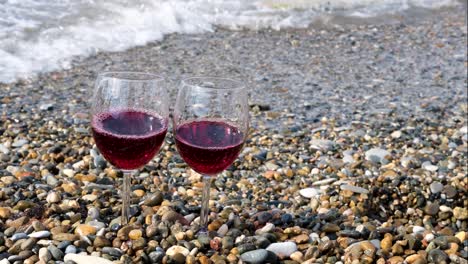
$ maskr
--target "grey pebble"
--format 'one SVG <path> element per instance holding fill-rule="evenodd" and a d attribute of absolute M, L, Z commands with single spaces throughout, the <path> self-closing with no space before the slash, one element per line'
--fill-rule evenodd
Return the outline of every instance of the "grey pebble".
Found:
<path fill-rule="evenodd" d="M 24 139 L 20 139 L 18 140 L 14 142 L 13 141 L 12 147 L 17 147 L 15 148 L 21 147 L 29 142 L 28 140 Z"/>
<path fill-rule="evenodd" d="M 74 245 L 71 245 L 67 246 L 65 250 L 65 254 L 73 253 L 77 253 L 77 249 Z"/>
<path fill-rule="evenodd" d="M 258 250 L 249 251 L 242 254 L 240 258 L 245 262 L 248 263 L 253 264 L 257 264 L 266 263 L 269 255 L 268 251 L 264 249 L 256 249 Z"/>
<path fill-rule="evenodd" d="M 431 192 L 435 194 L 435 193 L 439 193 L 443 190 L 444 186 L 442 183 L 435 181 L 430 184 L 430 188 Z"/>
<path fill-rule="evenodd" d="M 164 257 L 165 255 L 164 251 L 160 250 L 156 250 L 148 254 L 148 256 L 151 261 L 151 263 L 160 263 Z"/>
<path fill-rule="evenodd" d="M 25 233 L 15 233 L 17 234 L 13 234 L 11 237 L 11 240 L 14 241 L 15 241 L 26 238 L 29 236 Z"/>
<path fill-rule="evenodd" d="M 111 247 L 103 247 L 102 249 L 102 253 L 105 254 L 107 254 L 111 256 L 117 257 L 121 257 L 123 253 L 122 252 L 120 249 Z"/>
<path fill-rule="evenodd" d="M 51 254 L 53 258 L 53 259 L 58 260 L 63 260 L 64 256 L 64 253 L 59 249 L 55 246 L 54 245 L 50 245 L 48 248 L 48 249 Z"/>

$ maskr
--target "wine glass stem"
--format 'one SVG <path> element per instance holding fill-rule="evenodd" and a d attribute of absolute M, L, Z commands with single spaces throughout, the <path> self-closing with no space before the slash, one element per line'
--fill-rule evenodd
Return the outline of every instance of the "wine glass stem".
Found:
<path fill-rule="evenodd" d="M 203 184 L 202 201 L 202 205 L 200 217 L 200 225 L 202 232 L 207 232 L 207 228 L 209 211 L 210 188 L 212 177 L 207 175 L 203 175 Z"/>
<path fill-rule="evenodd" d="M 134 172 L 135 171 L 129 170 L 130 171 L 124 170 L 123 173 L 122 197 L 122 205 L 121 224 L 123 225 L 127 225 L 129 221 L 130 215 L 130 199 L 131 191 L 130 187 L 131 181 L 131 177 Z"/>

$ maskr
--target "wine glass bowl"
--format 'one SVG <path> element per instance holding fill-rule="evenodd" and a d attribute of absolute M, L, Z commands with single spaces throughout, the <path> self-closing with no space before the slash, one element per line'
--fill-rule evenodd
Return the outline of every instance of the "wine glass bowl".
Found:
<path fill-rule="evenodd" d="M 164 78 L 153 74 L 137 72 L 107 72 L 98 75 L 93 92 L 91 110 L 92 116 L 91 125 L 93 137 L 97 147 L 106 160 L 116 167 L 124 172 L 122 195 L 122 224 L 127 224 L 129 216 L 130 196 L 130 175 L 137 169 L 149 162 L 159 150 L 163 143 L 168 127 L 168 97 L 166 92 Z"/>
<path fill-rule="evenodd" d="M 208 211 L 209 191 L 211 179 L 231 165 L 238 156 L 241 151 L 247 135 L 249 117 L 248 113 L 247 90 L 242 82 L 226 78 L 208 77 L 193 77 L 181 81 L 180 88 L 178 93 L 173 115 L 173 127 L 176 146 L 181 157 L 193 170 L 203 175 L 203 183 L 202 208 L 200 218 L 200 225 L 203 231 L 206 227 L 208 218 Z"/>

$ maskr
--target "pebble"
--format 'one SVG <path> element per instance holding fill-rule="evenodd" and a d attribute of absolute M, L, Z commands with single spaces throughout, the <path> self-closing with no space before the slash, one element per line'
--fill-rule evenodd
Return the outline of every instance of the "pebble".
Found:
<path fill-rule="evenodd" d="M 65 254 L 72 254 L 77 253 L 77 248 L 73 245 L 68 245 L 65 250 Z"/>
<path fill-rule="evenodd" d="M 0 143 L 0 152 L 4 153 L 2 154 L 8 155 L 10 152 L 9 148 L 5 146 L 6 145 Z"/>
<path fill-rule="evenodd" d="M 120 249 L 112 247 L 103 247 L 101 251 L 102 251 L 102 253 L 119 258 L 123 255 L 123 253 Z"/>
<path fill-rule="evenodd" d="M 424 212 L 429 215 L 433 216 L 436 215 L 439 211 L 439 204 L 435 203 L 431 203 L 425 206 L 427 207 L 424 208 Z"/>
<path fill-rule="evenodd" d="M 218 228 L 217 232 L 220 237 L 224 237 L 229 230 L 229 229 L 228 225 L 224 224 L 222 225 L 221 225 L 219 229 Z"/>
<path fill-rule="evenodd" d="M 11 209 L 7 207 L 0 207 L 0 218 L 6 219 L 10 218 L 11 214 Z"/>
<path fill-rule="evenodd" d="M 318 189 L 312 188 L 304 188 L 306 189 L 302 189 L 299 191 L 300 195 L 306 198 L 310 198 L 317 197 L 319 196 L 320 192 Z"/>
<path fill-rule="evenodd" d="M 428 161 L 424 162 L 423 162 L 421 166 L 423 169 L 428 171 L 433 172 L 437 171 L 439 169 L 438 166 L 436 166 L 432 164 Z"/>
<path fill-rule="evenodd" d="M 13 235 L 12 234 L 11 239 L 13 241 L 15 241 L 26 238 L 29 236 L 25 233 L 17 233 Z"/>
<path fill-rule="evenodd" d="M 48 194 L 46 200 L 49 203 L 57 203 L 61 201 L 61 196 L 56 192 L 52 192 Z"/>
<path fill-rule="evenodd" d="M 428 252 L 428 256 L 427 260 L 430 262 L 437 263 L 449 263 L 449 256 L 443 251 L 439 249 L 433 249 Z"/>
<path fill-rule="evenodd" d="M 64 169 L 62 172 L 64 175 L 70 178 L 71 178 L 75 175 L 75 171 L 72 169 Z"/>
<path fill-rule="evenodd" d="M 42 231 L 37 231 L 29 234 L 28 236 L 32 238 L 36 238 L 40 239 L 42 238 L 46 238 L 50 237 L 51 234 L 50 231 L 44 230 Z"/>
<path fill-rule="evenodd" d="M 443 190 L 444 186 L 442 183 L 435 181 L 430 184 L 430 189 L 432 193 L 437 194 L 435 193 L 439 193 Z"/>
<path fill-rule="evenodd" d="M 173 246 L 168 249 L 167 248 L 166 255 L 173 257 L 175 254 L 182 254 L 183 256 L 187 256 L 190 252 L 187 248 L 180 246 Z"/>
<path fill-rule="evenodd" d="M 387 157 L 390 156 L 390 152 L 389 152 L 386 150 L 379 148 L 373 148 L 365 152 L 365 155 L 366 159 L 375 163 L 380 163 L 385 164 L 389 161 L 387 161 Z"/>
<path fill-rule="evenodd" d="M 104 258 L 99 257 L 95 256 L 90 256 L 79 254 L 66 254 L 64 258 L 64 260 L 65 262 L 70 261 L 72 261 L 77 264 L 91 264 L 89 263 L 98 264 L 113 264 L 113 262 Z"/>
<path fill-rule="evenodd" d="M 50 253 L 47 248 L 40 248 L 39 251 L 38 256 L 40 260 L 46 263 L 50 260 L 51 260 L 51 256 L 52 257 Z"/>
<path fill-rule="evenodd" d="M 95 235 L 97 230 L 96 227 L 86 224 L 81 224 L 77 226 L 75 230 L 75 234 L 77 234 L 82 236 Z"/>
<path fill-rule="evenodd" d="M 422 234 L 425 230 L 425 228 L 420 226 L 413 226 L 412 230 L 413 232 L 413 234 Z"/>
<path fill-rule="evenodd" d="M 13 142 L 12 147 L 19 148 L 29 143 L 29 141 L 25 139 L 18 139 L 20 140 L 15 140 L 17 141 Z"/>
<path fill-rule="evenodd" d="M 361 187 L 345 184 L 343 185 L 341 185 L 340 188 L 341 190 L 345 190 L 350 191 L 355 193 L 368 194 L 369 192 L 370 191 Z"/>
<path fill-rule="evenodd" d="M 334 142 L 330 140 L 316 139 L 312 139 L 309 143 L 311 148 L 313 149 L 325 151 L 328 151 L 332 149 L 334 145 Z"/>
<path fill-rule="evenodd" d="M 56 247 L 52 245 L 49 245 L 48 248 L 47 248 L 53 258 L 53 259 L 61 261 L 64 257 L 64 253 L 61 250 Z"/>
<path fill-rule="evenodd" d="M 278 243 L 273 243 L 269 245 L 269 246 L 265 249 L 274 253 L 279 257 L 288 257 L 297 250 L 297 246 L 296 243 L 292 242 L 276 242 Z"/>
<path fill-rule="evenodd" d="M 129 238 L 133 240 L 136 240 L 142 237 L 142 231 L 138 229 L 134 229 L 136 230 L 131 230 L 129 233 Z"/>
<path fill-rule="evenodd" d="M 269 251 L 268 251 L 264 249 L 256 249 L 258 250 L 249 251 L 244 253 L 240 256 L 241 260 L 247 263 L 254 264 L 258 264 L 267 263 L 267 262 L 269 255 Z"/>
<path fill-rule="evenodd" d="M 275 227 L 275 225 L 271 223 L 267 223 L 265 226 L 260 229 L 256 230 L 255 234 L 259 235 L 272 232 Z"/>
<path fill-rule="evenodd" d="M 148 255 L 148 256 L 152 262 L 153 263 L 160 263 L 165 255 L 164 251 L 160 248 L 158 247 Z"/>
<path fill-rule="evenodd" d="M 453 214 L 456 219 L 459 220 L 467 220 L 468 218 L 468 208 L 464 207 L 455 207 L 453 210 Z"/>

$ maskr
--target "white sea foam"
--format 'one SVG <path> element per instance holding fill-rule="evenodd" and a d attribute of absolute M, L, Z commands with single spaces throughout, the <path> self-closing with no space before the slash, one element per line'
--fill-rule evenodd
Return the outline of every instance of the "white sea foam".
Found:
<path fill-rule="evenodd" d="M 88 56 L 98 51 L 120 51 L 134 46 L 143 45 L 151 41 L 160 40 L 168 33 L 195 33 L 211 31 L 216 25 L 234 29 L 245 27 L 255 29 L 270 27 L 277 30 L 286 27 L 306 27 L 315 19 L 324 14 L 334 14 L 369 17 L 387 13 L 399 12 L 411 8 L 438 8 L 457 4 L 457 0 L 105 0 L 0 0 L 0 82 L 9 82 L 21 77 L 36 73 L 70 67 L 72 60 L 75 56 Z"/>

